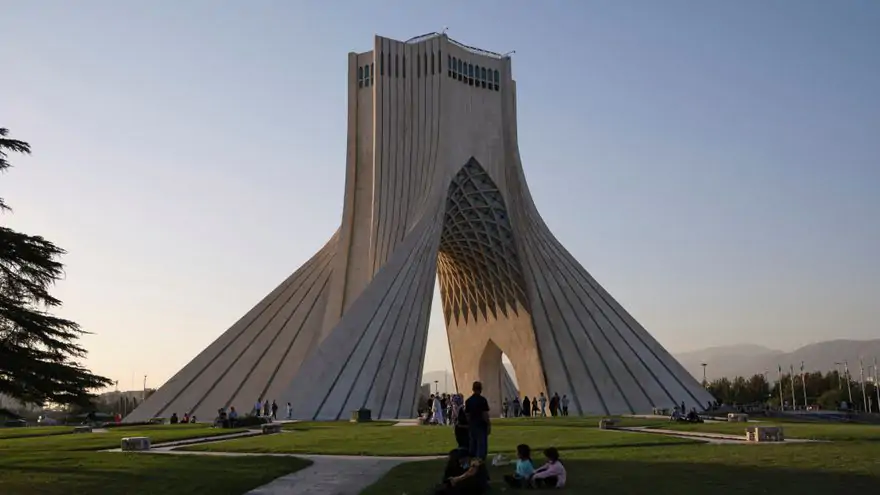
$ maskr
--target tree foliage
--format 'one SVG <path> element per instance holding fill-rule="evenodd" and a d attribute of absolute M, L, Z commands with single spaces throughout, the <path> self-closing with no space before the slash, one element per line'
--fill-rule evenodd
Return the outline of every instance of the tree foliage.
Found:
<path fill-rule="evenodd" d="M 49 311 L 61 305 L 61 301 L 51 295 L 48 290 L 63 276 L 63 264 L 58 260 L 66 251 L 42 237 L 27 235 L 0 225 L 0 392 L 28 403 L 86 404 L 94 397 L 89 391 L 107 386 L 111 383 L 109 379 L 93 374 L 78 363 L 87 352 L 75 342 L 84 332 L 75 322 L 54 316 Z M 7 138 L 8 130 L 0 127 L 0 173 L 11 166 L 8 159 L 10 153 L 30 154 L 30 145 L 23 141 Z M 10 212 L 8 205 L 0 197 L 0 211 Z"/>

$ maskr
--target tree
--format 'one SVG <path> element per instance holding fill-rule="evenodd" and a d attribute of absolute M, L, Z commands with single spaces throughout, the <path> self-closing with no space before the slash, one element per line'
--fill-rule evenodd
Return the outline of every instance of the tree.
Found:
<path fill-rule="evenodd" d="M 92 373 L 79 364 L 79 360 L 85 357 L 86 351 L 75 342 L 85 332 L 75 322 L 54 316 L 49 311 L 60 306 L 62 302 L 49 294 L 49 289 L 63 274 L 63 264 L 57 259 L 66 252 L 43 237 L 26 235 L 5 227 L 0 227 L 0 392 L 27 403 L 42 404 L 48 403 L 88 405 L 94 396 L 90 391 L 109 386 L 112 382 L 108 379 Z M 7 160 L 9 153 L 30 154 L 30 146 L 26 142 L 6 137 L 9 130 L 0 127 L 0 173 L 11 166 Z M 0 197 L 0 214 L 11 210 Z"/>

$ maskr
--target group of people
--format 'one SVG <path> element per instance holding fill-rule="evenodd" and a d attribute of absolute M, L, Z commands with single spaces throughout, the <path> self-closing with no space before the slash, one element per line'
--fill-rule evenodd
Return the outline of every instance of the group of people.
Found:
<path fill-rule="evenodd" d="M 459 410 L 464 403 L 464 397 L 460 394 L 455 394 L 439 393 L 430 395 L 424 408 L 419 411 L 423 423 L 427 424 L 450 425 L 455 424 Z"/>
<path fill-rule="evenodd" d="M 703 419 L 699 415 L 695 408 L 692 408 L 689 412 L 685 413 L 686 409 L 685 403 L 683 401 L 679 409 L 679 406 L 674 406 L 670 419 L 677 422 L 699 423 L 703 423 Z"/>
<path fill-rule="evenodd" d="M 170 424 L 189 423 L 196 423 L 196 415 L 190 416 L 188 412 L 184 414 L 182 420 L 175 411 L 171 416 L 169 420 Z"/>
<path fill-rule="evenodd" d="M 560 399 L 559 393 L 554 393 L 553 397 L 548 400 L 542 391 L 540 395 L 530 400 L 527 395 L 520 401 L 517 395 L 510 399 L 504 398 L 502 404 L 502 417 L 546 417 L 548 407 L 551 416 L 568 416 L 569 399 L 565 393 Z"/>
<path fill-rule="evenodd" d="M 255 403 L 252 411 L 254 416 L 259 416 L 270 417 L 274 420 L 278 420 L 278 411 L 279 407 L 275 400 L 270 403 L 267 398 L 265 401 L 258 399 Z M 286 419 L 292 419 L 292 406 L 289 401 L 286 406 Z"/>
<path fill-rule="evenodd" d="M 489 477 L 486 461 L 488 453 L 488 440 L 491 430 L 489 415 L 490 410 L 488 402 L 482 395 L 482 384 L 478 381 L 473 383 L 473 395 L 459 404 L 454 396 L 447 398 L 452 405 L 453 424 L 457 447 L 449 453 L 447 465 L 441 482 L 435 489 L 435 495 L 476 495 L 484 493 L 488 489 Z M 516 469 L 513 475 L 505 476 L 505 482 L 512 488 L 550 487 L 559 489 L 565 486 L 566 474 L 557 449 L 551 447 L 543 451 L 548 460 L 542 467 L 535 469 L 531 459 L 531 448 L 524 444 L 517 447 Z M 435 404 L 443 398 L 434 396 L 431 400 L 432 412 Z M 442 408 L 442 402 L 438 407 Z"/>

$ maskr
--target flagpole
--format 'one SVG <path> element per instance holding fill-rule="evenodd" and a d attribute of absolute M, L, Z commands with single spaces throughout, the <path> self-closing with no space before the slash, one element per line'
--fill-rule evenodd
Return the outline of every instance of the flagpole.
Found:
<path fill-rule="evenodd" d="M 792 399 L 792 406 L 795 411 L 796 409 L 796 403 L 794 374 L 793 365 L 790 364 L 790 375 L 792 390 L 791 389 Z"/>
<path fill-rule="evenodd" d="M 782 377 L 781 373 L 782 371 L 781 365 L 778 365 L 778 381 L 780 400 L 780 407 L 781 411 L 784 411 L 783 384 Z"/>
<path fill-rule="evenodd" d="M 875 356 L 874 361 L 874 386 L 877 397 L 878 412 L 880 412 L 880 381 L 878 381 L 878 370 L 877 359 Z"/>
<path fill-rule="evenodd" d="M 863 361 L 860 357 L 859 364 L 860 362 L 860 379 L 862 391 L 863 399 L 863 408 L 865 412 L 868 412 L 868 408 L 866 391 L 865 386 L 865 379 L 864 372 Z"/>
<path fill-rule="evenodd" d="M 851 409 L 853 405 L 852 395 L 851 384 L 851 378 L 848 369 L 848 361 L 844 361 L 844 367 L 848 390 L 849 403 Z"/>
<path fill-rule="evenodd" d="M 805 411 L 808 407 L 807 395 L 805 378 L 804 365 L 804 361 L 802 361 L 801 366 L 801 375 L 803 386 L 803 390 L 805 409 Z"/>

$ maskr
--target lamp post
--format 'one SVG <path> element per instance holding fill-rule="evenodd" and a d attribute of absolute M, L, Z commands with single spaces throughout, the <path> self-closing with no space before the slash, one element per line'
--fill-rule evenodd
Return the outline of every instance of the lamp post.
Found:
<path fill-rule="evenodd" d="M 848 369 L 848 361 L 844 360 L 844 370 L 846 378 L 847 386 L 848 389 L 849 405 L 851 409 L 853 405 L 852 390 L 850 381 L 850 377 Z"/>
<path fill-rule="evenodd" d="M 435 387 L 435 394 L 439 394 L 439 381 L 437 380 L 434 381 Z"/>
<path fill-rule="evenodd" d="M 706 378 L 706 371 L 707 363 L 701 363 L 701 364 L 703 371 L 703 378 L 702 383 L 704 388 L 706 388 L 708 384 Z"/>
<path fill-rule="evenodd" d="M 143 390 L 143 394 L 142 401 L 146 399 L 146 391 L 147 375 L 144 375 Z"/>

